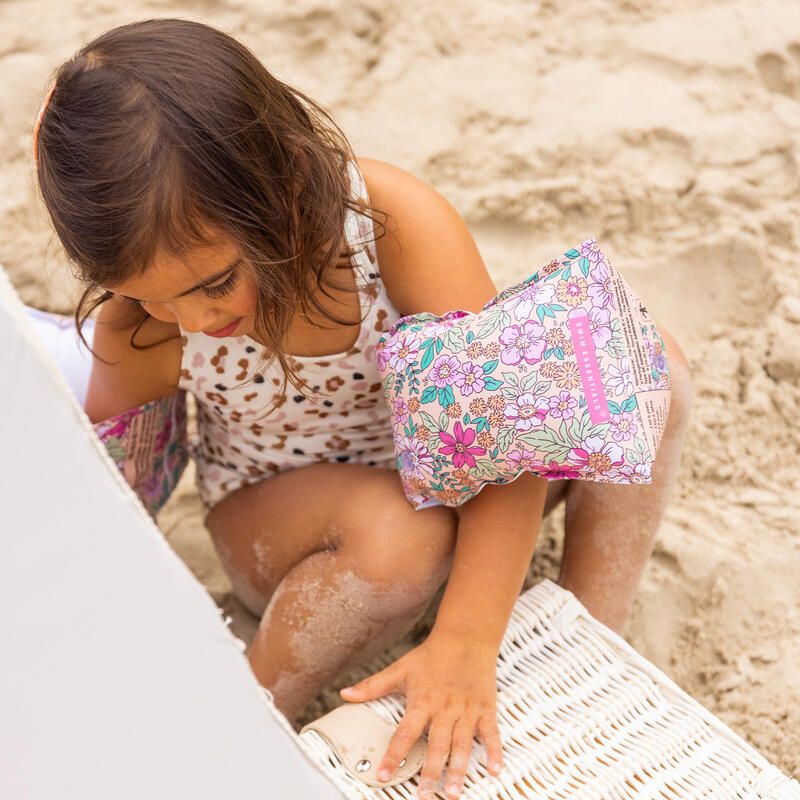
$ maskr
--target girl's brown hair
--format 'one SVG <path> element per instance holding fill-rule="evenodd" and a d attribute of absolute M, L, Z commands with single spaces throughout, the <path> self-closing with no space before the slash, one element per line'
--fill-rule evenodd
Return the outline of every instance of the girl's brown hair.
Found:
<path fill-rule="evenodd" d="M 381 236 L 385 233 L 386 214 L 352 199 L 347 163 L 355 158 L 343 132 L 323 108 L 302 93 L 276 79 L 245 46 L 223 32 L 204 24 L 181 19 L 152 19 L 116 27 L 88 43 L 56 71 L 55 88 L 38 131 L 37 172 L 41 194 L 61 243 L 85 287 L 74 316 L 79 328 L 99 305 L 114 295 L 100 286 L 114 286 L 148 269 L 157 251 L 183 258 L 191 247 L 211 243 L 210 228 L 235 240 L 259 287 L 255 330 L 271 359 L 278 358 L 286 380 L 302 392 L 303 384 L 280 349 L 295 313 L 313 307 L 334 323 L 355 324 L 332 316 L 313 295 L 318 288 L 326 295 L 333 284 L 328 282 L 332 268 L 352 268 L 354 252 L 343 239 L 345 215 L 350 208 L 376 222 L 372 212 L 382 215 Z M 149 315 L 137 304 L 131 308 L 132 342 Z"/>

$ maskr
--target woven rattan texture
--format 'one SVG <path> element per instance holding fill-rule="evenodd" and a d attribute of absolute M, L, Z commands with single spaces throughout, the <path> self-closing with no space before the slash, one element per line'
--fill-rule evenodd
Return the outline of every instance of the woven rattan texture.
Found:
<path fill-rule="evenodd" d="M 492 777 L 486 769 L 483 745 L 475 743 L 464 786 L 463 800 L 525 800 L 529 798 L 597 800 L 712 798 L 744 800 L 800 800 L 800 785 L 769 764 L 763 757 L 610 630 L 593 619 L 573 595 L 550 581 L 543 581 L 518 598 L 501 648 L 497 671 L 499 726 L 504 745 L 504 767 L 500 776 Z M 367 788 L 345 770 L 325 741 L 311 730 L 300 737 L 300 745 L 346 796 L 355 800 L 409 800 L 417 796 L 416 780 L 383 789 Z M 379 714 L 397 723 L 403 714 L 404 698 L 396 694 L 368 703 Z M 446 798 L 441 784 L 437 797 Z"/>

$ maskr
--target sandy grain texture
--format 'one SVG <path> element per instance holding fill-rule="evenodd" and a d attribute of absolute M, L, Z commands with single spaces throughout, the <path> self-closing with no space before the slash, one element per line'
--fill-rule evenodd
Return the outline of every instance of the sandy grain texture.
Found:
<path fill-rule="evenodd" d="M 0 259 L 26 302 L 51 310 L 69 310 L 76 296 L 45 216 L 36 201 L 30 152 L 31 126 L 53 69 L 83 42 L 115 24 L 155 16 L 185 16 L 209 22 L 243 39 L 273 72 L 330 107 L 359 154 L 397 163 L 427 181 L 448 198 L 467 220 L 498 287 L 521 279 L 568 247 L 595 235 L 656 317 L 680 341 L 694 372 L 697 394 L 678 485 L 638 596 L 629 636 L 632 644 L 786 772 L 800 778 L 800 522 L 800 267 L 796 250 L 800 241 L 800 7 L 795 0 L 585 0 L 573 4 L 538 0 L 486 0 L 482 3 L 369 0 L 234 0 L 202 3 L 136 2 L 122 6 L 94 0 L 5 1 L 0 9 Z M 159 519 L 164 532 L 219 603 L 233 614 L 235 630 L 247 638 L 256 624 L 236 603 L 201 525 L 200 508 L 189 474 Z M 546 520 L 529 580 L 556 575 L 564 508 Z M 311 718 L 338 701 L 333 686 L 305 715 Z M 411 636 L 393 651 L 410 647 Z"/>

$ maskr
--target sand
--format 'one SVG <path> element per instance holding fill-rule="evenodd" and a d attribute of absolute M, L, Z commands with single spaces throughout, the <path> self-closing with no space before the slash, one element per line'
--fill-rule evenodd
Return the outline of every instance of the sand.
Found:
<path fill-rule="evenodd" d="M 136 2 L 123 7 L 94 0 L 5 1 L 0 7 L 0 129 L 0 258 L 25 301 L 49 310 L 68 311 L 76 296 L 45 216 L 37 203 L 30 154 L 31 127 L 52 70 L 84 41 L 119 23 L 155 16 L 185 16 L 209 22 L 239 36 L 280 77 L 330 107 L 359 154 L 396 163 L 428 182 L 448 198 L 466 219 L 497 285 L 509 285 L 584 238 L 595 235 L 662 325 L 679 340 L 693 371 L 697 393 L 678 483 L 637 598 L 627 637 L 635 647 L 784 771 L 800 778 L 800 493 L 800 269 L 796 252 L 800 241 L 800 9 L 795 0 L 584 0 L 580 3 L 521 0 L 460 2 L 291 0 L 188 3 Z M 201 524 L 201 510 L 189 473 L 158 520 L 168 539 L 234 620 L 234 630 L 247 639 L 256 621 L 237 604 Z M 529 580 L 556 576 L 563 523 L 563 505 L 544 524 Z M 311 718 L 337 702 L 334 686 L 305 713 Z M 397 655 L 425 634 L 424 622 L 392 652 Z"/>

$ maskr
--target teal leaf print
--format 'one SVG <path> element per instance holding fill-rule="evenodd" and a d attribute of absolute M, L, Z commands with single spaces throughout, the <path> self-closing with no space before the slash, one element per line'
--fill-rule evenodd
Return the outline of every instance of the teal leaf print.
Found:
<path fill-rule="evenodd" d="M 424 411 L 419 411 L 419 415 L 424 423 L 425 427 L 431 430 L 437 430 L 438 426 L 436 421 L 431 414 Z"/>
<path fill-rule="evenodd" d="M 465 425 L 469 424 L 469 415 L 468 413 L 464 415 L 463 420 L 463 424 Z"/>
<path fill-rule="evenodd" d="M 467 344 L 471 343 L 474 338 L 474 333 L 473 331 L 469 331 L 466 336 L 466 340 Z"/>
<path fill-rule="evenodd" d="M 623 402 L 621 407 L 623 411 L 629 412 L 633 410 L 637 405 L 637 401 L 635 395 L 633 395 L 627 399 Z"/>
<path fill-rule="evenodd" d="M 554 352 L 555 356 L 560 360 L 564 360 L 564 352 L 563 350 L 560 346 L 555 348 L 553 352 Z"/>
<path fill-rule="evenodd" d="M 544 307 L 540 305 L 541 306 L 537 306 L 536 310 L 537 316 L 538 318 L 540 323 L 543 323 L 545 314 L 544 311 Z"/>
<path fill-rule="evenodd" d="M 570 277 L 571 273 L 571 266 L 567 266 L 563 271 L 561 274 L 563 279 L 567 281 Z"/>
<path fill-rule="evenodd" d="M 485 386 L 490 390 L 496 390 L 502 386 L 502 382 L 497 380 L 493 378 L 485 378 Z"/>
<path fill-rule="evenodd" d="M 584 277 L 588 276 L 589 269 L 590 263 L 588 258 L 582 257 L 579 262 L 580 268 Z"/>
<path fill-rule="evenodd" d="M 443 410 L 440 414 L 438 421 L 438 428 L 442 431 L 447 430 L 449 422 L 449 420 L 447 415 Z"/>
<path fill-rule="evenodd" d="M 443 408 L 450 404 L 454 402 L 454 396 L 452 388 L 448 385 L 439 389 L 438 392 L 439 403 Z"/>
<path fill-rule="evenodd" d="M 544 307 L 543 305 L 544 311 L 545 316 L 555 317 L 555 312 L 551 309 L 549 305 L 545 305 Z"/>
<path fill-rule="evenodd" d="M 568 258 L 577 258 L 580 254 L 579 252 L 574 249 L 571 249 L 567 251 L 563 254 Z"/>
<path fill-rule="evenodd" d="M 548 307 L 556 311 L 562 311 L 562 312 L 567 310 L 566 308 L 558 304 L 552 304 Z"/>
<path fill-rule="evenodd" d="M 579 406 L 580 408 L 584 408 L 586 405 L 585 397 L 581 396 L 579 402 Z"/>
<path fill-rule="evenodd" d="M 425 351 L 422 359 L 420 363 L 420 369 L 424 370 L 432 363 L 434 356 L 434 348 L 432 342 Z"/>
<path fill-rule="evenodd" d="M 420 403 L 427 403 L 432 402 L 436 399 L 438 392 L 437 388 L 434 386 L 428 386 L 422 394 L 420 398 Z"/>
<path fill-rule="evenodd" d="M 553 353 L 553 348 L 549 348 L 544 351 L 543 355 L 543 359 L 546 359 L 550 357 Z"/>
<path fill-rule="evenodd" d="M 500 451 L 504 453 L 507 451 L 514 438 L 515 430 L 514 426 L 505 426 L 500 429 L 497 435 L 497 444 Z"/>
<path fill-rule="evenodd" d="M 473 420 L 476 424 L 476 428 L 477 432 L 481 432 L 484 428 L 488 430 L 489 427 L 487 419 L 484 417 L 477 417 Z"/>
<path fill-rule="evenodd" d="M 493 360 L 485 363 L 482 367 L 484 374 L 488 374 L 492 372 L 496 368 L 498 364 L 498 360 Z"/>
<path fill-rule="evenodd" d="M 608 400 L 607 402 L 608 404 L 609 412 L 613 414 L 618 414 L 622 413 L 619 405 L 616 402 Z"/>
<path fill-rule="evenodd" d="M 436 341 L 435 348 L 436 346 L 436 352 L 438 355 L 441 351 L 443 347 L 443 343 L 441 339 L 437 338 Z"/>

